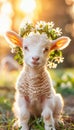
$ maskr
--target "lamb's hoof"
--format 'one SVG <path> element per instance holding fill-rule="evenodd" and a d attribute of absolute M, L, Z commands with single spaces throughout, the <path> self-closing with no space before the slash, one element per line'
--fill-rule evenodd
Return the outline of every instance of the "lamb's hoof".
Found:
<path fill-rule="evenodd" d="M 45 129 L 46 130 L 56 130 L 52 125 L 48 125 L 48 127 L 46 124 Z"/>

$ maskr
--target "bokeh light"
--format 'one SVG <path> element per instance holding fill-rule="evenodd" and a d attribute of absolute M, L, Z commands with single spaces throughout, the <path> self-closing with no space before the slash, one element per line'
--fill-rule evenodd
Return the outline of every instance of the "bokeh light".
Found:
<path fill-rule="evenodd" d="M 20 25 L 24 18 L 25 19 L 29 19 L 33 22 L 35 23 L 40 20 L 43 20 L 47 22 L 54 21 L 55 25 L 56 26 L 62 28 L 63 35 L 66 35 L 72 38 L 71 42 L 73 42 L 74 32 L 74 0 L 60 0 L 60 3 L 59 0 L 51 0 L 53 1 L 45 0 L 0 0 L 0 49 L 1 47 L 0 54 L 1 54 L 0 57 L 1 60 L 4 54 L 5 56 L 7 51 L 8 53 L 8 49 L 9 48 L 6 42 L 3 37 L 3 34 L 8 30 L 13 30 L 18 33 L 19 33 L 19 29 Z M 69 55 L 73 54 L 74 50 L 72 43 L 69 47 L 69 49 L 67 48 L 64 53 L 65 53 L 66 59 L 67 60 L 68 55 Z M 72 60 L 70 59 L 67 64 L 67 66 L 69 62 L 69 65 L 74 66 L 74 63 L 70 61 Z M 8 47 L 8 48 L 7 49 L 6 46 L 7 46 Z M 2 51 L 3 50 L 5 51 Z"/>
<path fill-rule="evenodd" d="M 65 0 L 66 2 L 66 4 L 70 5 L 74 3 L 74 0 Z"/>
<path fill-rule="evenodd" d="M 4 2 L 1 8 L 0 13 L 0 35 L 3 35 L 5 32 L 6 31 L 10 29 L 11 27 L 11 23 L 12 23 L 11 19 L 12 15 L 11 17 L 12 11 L 12 7 L 11 3 L 7 2 Z"/>
<path fill-rule="evenodd" d="M 34 0 L 21 0 L 19 4 L 20 9 L 26 13 L 32 13 L 36 7 L 36 1 Z"/>

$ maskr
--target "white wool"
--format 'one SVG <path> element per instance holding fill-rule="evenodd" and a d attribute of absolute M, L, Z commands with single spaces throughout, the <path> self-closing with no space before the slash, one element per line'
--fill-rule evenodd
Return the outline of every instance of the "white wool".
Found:
<path fill-rule="evenodd" d="M 16 88 L 15 101 L 13 109 L 15 116 L 17 119 L 17 123 L 15 123 L 15 125 L 22 126 L 21 130 L 29 130 L 28 123 L 31 114 L 35 116 L 41 115 L 43 118 L 45 126 L 45 130 L 50 130 L 51 128 L 54 130 L 55 130 L 55 123 L 60 119 L 60 115 L 62 111 L 63 107 L 63 101 L 61 95 L 56 93 L 53 87 L 51 78 L 47 70 L 46 65 L 47 59 L 50 49 L 50 43 L 48 39 L 46 34 L 36 34 L 32 35 L 30 34 L 29 36 L 24 39 L 23 40 L 23 46 L 24 62 L 24 66 L 22 71 L 20 74 L 16 84 Z M 13 32 L 12 34 L 14 34 Z"/>

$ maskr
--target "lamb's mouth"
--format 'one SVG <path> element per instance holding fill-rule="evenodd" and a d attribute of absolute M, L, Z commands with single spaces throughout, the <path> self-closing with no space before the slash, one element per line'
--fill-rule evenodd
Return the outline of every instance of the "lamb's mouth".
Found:
<path fill-rule="evenodd" d="M 37 62 L 32 62 L 32 64 L 35 66 L 37 66 L 41 63 Z"/>

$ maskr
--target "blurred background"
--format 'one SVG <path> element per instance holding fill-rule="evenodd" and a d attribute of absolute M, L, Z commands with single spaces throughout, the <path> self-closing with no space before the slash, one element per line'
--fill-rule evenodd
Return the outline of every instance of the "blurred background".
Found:
<path fill-rule="evenodd" d="M 66 35 L 70 37 L 72 41 L 71 42 L 71 43 L 63 52 L 65 58 L 65 62 L 62 65 L 62 67 L 74 67 L 74 44 L 73 46 L 74 38 L 74 0 L 41 0 L 0 0 L 0 62 L 5 56 L 10 55 L 10 49 L 3 36 L 4 32 L 7 30 L 13 30 L 17 32 L 17 33 L 19 32 L 19 28 L 20 24 L 25 17 L 26 19 L 26 17 L 30 19 L 34 22 L 41 20 L 43 20 L 47 22 L 50 21 L 54 21 L 56 27 L 58 27 L 62 28 L 63 35 Z"/>
<path fill-rule="evenodd" d="M 71 38 L 71 42 L 69 46 L 64 50 L 63 51 L 63 55 L 65 59 L 63 63 L 58 66 L 57 69 L 50 70 L 51 75 L 53 82 L 54 88 L 55 86 L 56 91 L 62 93 L 65 103 L 64 113 L 66 113 L 73 116 L 74 114 L 74 0 L 0 0 L 0 130 L 12 129 L 11 128 L 11 127 L 13 123 L 13 115 L 11 111 L 12 105 L 12 104 L 14 101 L 15 83 L 20 71 L 22 67 L 14 60 L 14 54 L 11 53 L 11 50 L 8 44 L 4 38 L 3 36 L 6 31 L 9 30 L 13 30 L 18 33 L 19 31 L 19 27 L 23 19 L 27 18 L 31 19 L 34 23 L 40 20 L 46 21 L 47 22 L 54 21 L 55 25 L 55 27 L 59 27 L 62 28 L 63 35 L 68 36 Z M 71 130 L 72 124 L 71 123 L 71 127 L 67 130 Z M 68 127 L 70 126 L 68 125 L 67 125 Z M 64 127 L 63 130 L 65 130 Z"/>

